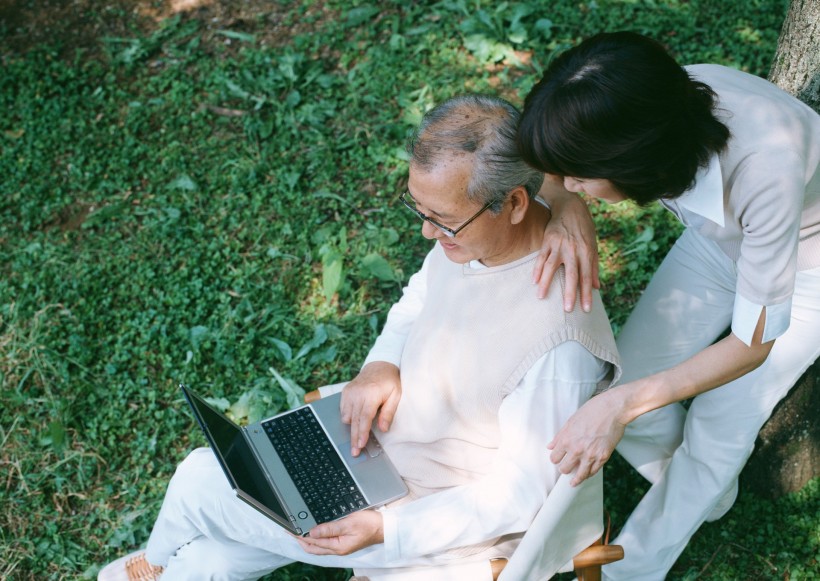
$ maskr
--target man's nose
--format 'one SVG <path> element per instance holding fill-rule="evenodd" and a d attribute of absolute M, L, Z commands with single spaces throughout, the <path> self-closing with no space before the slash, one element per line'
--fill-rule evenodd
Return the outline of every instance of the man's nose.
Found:
<path fill-rule="evenodd" d="M 437 240 L 444 236 L 443 232 L 425 219 L 422 223 L 422 234 L 425 238 L 433 240 Z"/>

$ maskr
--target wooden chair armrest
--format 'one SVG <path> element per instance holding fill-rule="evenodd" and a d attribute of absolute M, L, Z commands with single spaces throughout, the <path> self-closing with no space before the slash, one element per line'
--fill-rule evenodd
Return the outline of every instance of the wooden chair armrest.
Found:
<path fill-rule="evenodd" d="M 594 545 L 585 549 L 576 555 L 573 559 L 573 565 L 574 569 L 581 569 L 592 566 L 608 564 L 620 560 L 624 558 L 624 551 L 622 546 L 618 545 Z"/>
<path fill-rule="evenodd" d="M 311 403 L 320 399 L 321 395 L 318 389 L 317 390 L 313 390 L 305 394 L 304 399 L 305 403 Z"/>
<path fill-rule="evenodd" d="M 597 572 L 600 572 L 599 566 L 624 559 L 624 551 L 622 546 L 618 545 L 605 545 L 597 544 L 588 547 L 576 555 L 573 559 L 573 568 L 577 573 L 590 567 L 595 567 Z M 507 559 L 502 558 L 490 560 L 493 580 L 497 580 L 507 563 Z M 578 579 L 585 579 L 586 577 L 579 575 Z M 597 575 L 593 577 L 597 579 Z"/>

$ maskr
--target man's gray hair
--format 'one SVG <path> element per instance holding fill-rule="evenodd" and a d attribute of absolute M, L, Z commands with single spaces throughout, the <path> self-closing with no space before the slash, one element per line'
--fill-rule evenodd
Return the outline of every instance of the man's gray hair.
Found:
<path fill-rule="evenodd" d="M 531 198 L 539 191 L 544 178 L 543 173 L 527 165 L 520 156 L 516 144 L 516 132 L 520 114 L 514 106 L 505 100 L 497 97 L 477 94 L 470 94 L 452 98 L 440 104 L 426 113 L 407 146 L 411 164 L 424 171 L 429 171 L 448 154 L 469 154 L 474 156 L 473 172 L 467 190 L 468 198 L 482 205 L 495 201 L 490 210 L 496 214 L 509 193 L 514 187 L 523 186 Z"/>

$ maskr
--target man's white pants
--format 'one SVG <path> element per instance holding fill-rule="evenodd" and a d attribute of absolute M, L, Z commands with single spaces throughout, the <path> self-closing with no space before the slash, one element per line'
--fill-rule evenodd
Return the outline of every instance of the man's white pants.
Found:
<path fill-rule="evenodd" d="M 617 451 L 653 484 L 613 542 L 624 546 L 625 560 L 603 567 L 607 580 L 660 581 L 664 578 L 692 536 L 724 494 L 730 491 L 751 453 L 757 435 L 773 409 L 820 354 L 820 267 L 797 275 L 789 330 L 778 338 L 766 362 L 756 370 L 732 382 L 694 398 L 688 411 L 677 403 L 643 415 L 629 425 Z M 623 383 L 650 375 L 678 364 L 711 344 L 731 323 L 736 287 L 736 266 L 715 243 L 688 229 L 672 248 L 645 291 L 617 339 L 624 370 Z"/>
<path fill-rule="evenodd" d="M 150 563 L 166 567 L 162 577 L 163 581 L 246 581 L 256 579 L 278 568 L 296 561 L 327 567 L 382 570 L 389 578 L 403 572 L 401 579 L 437 579 L 427 566 L 440 563 L 437 559 L 424 557 L 405 563 L 388 562 L 382 545 L 375 545 L 346 556 L 315 556 L 304 552 L 293 536 L 238 498 L 230 486 L 211 449 L 199 448 L 191 453 L 178 467 L 170 482 L 146 549 L 146 557 Z M 492 579 L 489 559 L 478 562 L 463 562 L 448 570 L 447 581 Z M 396 566 L 422 566 L 417 574 L 415 568 L 387 571 Z"/>

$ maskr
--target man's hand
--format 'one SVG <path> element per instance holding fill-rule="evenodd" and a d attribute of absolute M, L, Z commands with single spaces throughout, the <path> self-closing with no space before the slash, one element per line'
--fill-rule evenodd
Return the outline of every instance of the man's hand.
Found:
<path fill-rule="evenodd" d="M 592 308 L 592 288 L 600 288 L 597 242 L 595 227 L 585 202 L 578 195 L 565 191 L 556 195 L 557 185 L 551 176 L 547 176 L 546 189 L 542 189 L 542 193 L 548 193 L 552 209 L 552 217 L 545 230 L 541 250 L 537 258 L 533 273 L 533 281 L 538 284 L 538 298 L 544 298 L 553 278 L 562 263 L 565 268 L 564 310 L 570 312 L 574 308 L 577 292 L 580 284 L 581 307 L 587 312 Z"/>
<path fill-rule="evenodd" d="M 573 414 L 551 442 L 546 447 L 551 450 L 550 459 L 564 475 L 576 471 L 570 485 L 576 486 L 597 472 L 607 461 L 624 434 L 625 424 L 618 420 L 619 396 L 617 388 L 591 398 Z"/>
<path fill-rule="evenodd" d="M 326 523 L 317 526 L 312 529 L 307 537 L 297 537 L 297 541 L 306 552 L 315 555 L 346 555 L 369 546 L 383 542 L 383 519 L 381 514 L 374 510 L 363 510 L 352 514 L 340 520 Z"/>
<path fill-rule="evenodd" d="M 378 428 L 386 432 L 391 424 L 401 397 L 401 386 L 399 368 L 390 363 L 375 361 L 366 365 L 356 377 L 346 385 L 342 393 L 341 404 L 341 420 L 351 425 L 351 454 L 356 457 L 367 443 L 372 423 L 378 413 Z"/>

